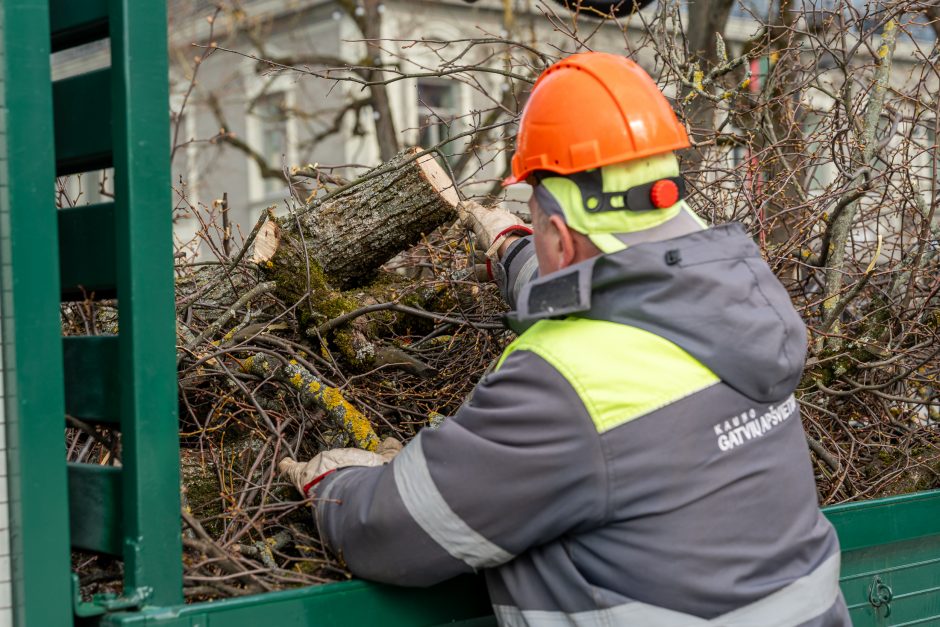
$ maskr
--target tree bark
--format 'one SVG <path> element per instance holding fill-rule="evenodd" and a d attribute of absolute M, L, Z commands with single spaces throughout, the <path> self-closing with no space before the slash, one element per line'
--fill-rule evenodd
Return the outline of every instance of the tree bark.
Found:
<path fill-rule="evenodd" d="M 688 4 L 688 22 L 686 36 L 691 60 L 699 63 L 701 68 L 706 72 L 722 62 L 718 54 L 716 35 L 724 36 L 727 22 L 734 0 L 695 0 Z M 716 104 L 706 98 L 696 97 L 690 104 L 686 112 L 686 117 L 694 139 L 699 141 L 712 135 L 715 130 Z M 684 169 L 695 172 L 699 170 L 704 157 L 700 148 L 686 151 L 683 155 L 683 163 Z M 683 90 L 683 98 L 689 94 L 689 90 Z"/>
<path fill-rule="evenodd" d="M 263 227 L 255 243 L 252 259 L 271 275 L 281 295 L 294 300 L 324 288 L 348 289 L 362 285 L 374 277 L 378 268 L 396 254 L 420 241 L 421 237 L 456 217 L 455 208 L 459 199 L 454 184 L 430 154 L 414 159 L 417 148 L 401 151 L 393 160 L 367 174 L 362 183 L 302 213 L 270 221 Z"/>
<path fill-rule="evenodd" d="M 881 36 L 881 43 L 877 51 L 878 58 L 872 88 L 863 114 L 861 133 L 852 152 L 853 165 L 866 166 L 872 163 L 875 152 L 878 121 L 884 109 L 884 103 L 888 88 L 893 56 L 896 46 L 898 23 L 892 18 L 886 24 Z M 827 318 L 843 306 L 840 302 L 846 268 L 845 254 L 859 202 L 859 197 L 849 198 L 847 193 L 846 202 L 838 204 L 844 208 L 838 214 L 831 217 L 825 239 L 828 243 L 828 250 L 823 250 L 820 254 L 827 262 L 825 277 L 825 299 L 823 303 L 823 316 Z M 824 341 L 826 348 L 834 353 L 842 349 L 841 328 L 837 314 L 833 319 L 830 335 Z M 852 188 L 862 186 L 863 175 L 856 175 Z"/>
<path fill-rule="evenodd" d="M 377 144 L 382 162 L 391 160 L 398 151 L 400 144 L 391 108 L 387 85 L 381 82 L 385 75 L 377 69 L 363 73 L 367 81 L 377 81 L 369 86 L 369 100 L 375 117 L 374 122 Z M 382 13 L 379 8 L 382 0 L 365 0 L 360 5 L 350 0 L 340 0 L 340 4 L 353 19 L 365 39 L 366 57 L 360 64 L 367 67 L 380 67 L 382 63 L 381 39 L 382 35 Z"/>

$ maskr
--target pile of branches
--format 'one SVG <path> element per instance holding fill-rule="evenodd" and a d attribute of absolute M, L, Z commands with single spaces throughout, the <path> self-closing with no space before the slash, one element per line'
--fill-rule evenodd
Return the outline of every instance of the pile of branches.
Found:
<path fill-rule="evenodd" d="M 244 19 L 242 6 L 215 10 L 189 73 L 181 109 L 175 112 L 174 152 L 195 143 L 238 150 L 258 165 L 262 178 L 287 183 L 293 197 L 288 212 L 267 216 L 242 240 L 228 225 L 226 202 L 194 208 L 180 192 L 180 210 L 202 220 L 201 243 L 216 255 L 210 263 L 181 261 L 177 269 L 178 348 L 185 591 L 188 599 L 198 600 L 343 579 L 347 570 L 323 549 L 313 527 L 308 504 L 275 471 L 282 456 L 306 459 L 327 448 L 371 445 L 390 434 L 404 440 L 455 411 L 510 338 L 499 323 L 503 305 L 492 286 L 474 281 L 472 247 L 463 229 L 453 226 L 456 192 L 438 174 L 426 175 L 430 188 L 413 175 L 422 155 L 400 150 L 387 90 L 401 78 L 447 78 L 475 93 L 474 110 L 459 119 L 467 130 L 451 134 L 437 148 L 455 157 L 452 170 L 462 185 L 499 191 L 500 159 L 537 73 L 568 51 L 615 48 L 640 61 L 669 93 L 694 146 L 680 155 L 694 210 L 710 223 L 743 222 L 792 298 L 809 329 L 808 362 L 797 392 L 823 506 L 940 487 L 940 143 L 940 84 L 934 39 L 917 35 L 926 28 L 940 33 L 937 7 L 911 0 L 860 3 L 841 0 L 824 9 L 775 1 L 765 16 L 738 2 L 754 29 L 728 28 L 734 0 L 690 4 L 668 0 L 621 21 L 579 23 L 577 13 L 553 12 L 550 4 L 515 15 L 506 3 L 503 39 L 473 35 L 452 40 L 381 40 L 381 3 L 342 4 L 362 33 L 361 45 L 349 59 L 272 58 L 266 47 L 268 22 Z M 349 183 L 330 168 L 266 163 L 260 151 L 230 131 L 221 89 L 201 94 L 222 130 L 215 137 L 184 140 L 178 131 L 202 64 L 227 49 L 214 42 L 216 17 L 229 16 L 231 41 L 247 38 L 259 75 L 283 74 L 319 93 L 345 81 L 356 87 L 343 109 L 285 109 L 283 118 L 326 120 L 313 144 L 340 130 L 345 112 L 372 107 L 378 153 L 391 162 Z M 68 418 L 69 461 L 119 464 L 120 435 Z M 65 307 L 66 334 L 116 333 L 116 314 L 109 303 L 87 302 Z M 74 562 L 84 593 L 120 590 L 121 564 L 95 555 L 76 554 Z M 379 59 L 363 67 L 352 58 Z M 219 81 L 240 90 L 241 81 Z"/>
<path fill-rule="evenodd" d="M 303 461 L 324 450 L 346 446 L 372 449 L 388 435 L 404 441 L 456 411 L 510 338 L 499 318 L 504 308 L 494 287 L 476 282 L 471 244 L 464 229 L 454 223 L 456 193 L 434 161 L 407 150 L 345 190 L 279 219 L 264 217 L 243 247 L 242 259 L 221 259 L 216 265 L 181 268 L 178 284 L 181 473 L 184 501 L 185 590 L 187 598 L 202 599 L 342 580 L 349 574 L 322 546 L 313 524 L 310 507 L 290 483 L 278 476 L 277 462 L 286 455 Z M 395 198 L 382 198 L 385 189 Z"/>
<path fill-rule="evenodd" d="M 795 10 L 781 1 L 768 19 L 753 18 L 758 35 L 733 45 L 711 32 L 687 46 L 702 53 L 685 57 L 670 33 L 680 33 L 679 3 L 665 2 L 656 18 L 663 30 L 651 29 L 648 42 L 666 61 L 659 78 L 684 94 L 675 104 L 692 137 L 693 149 L 681 153 L 684 176 L 695 191 L 689 200 L 701 217 L 716 223 L 743 222 L 792 299 L 809 330 L 808 360 L 797 392 L 815 466 L 820 504 L 829 505 L 940 488 L 940 189 L 936 107 L 940 97 L 934 42 L 940 14 L 913 1 L 854 3 L 840 0 L 827 6 L 825 19 L 809 4 Z M 697 11 L 734 4 L 721 0 L 701 5 Z M 757 60 L 767 61 L 767 69 L 758 71 Z"/>
<path fill-rule="evenodd" d="M 351 112 L 368 105 L 376 112 L 373 135 L 378 152 L 386 157 L 398 151 L 398 134 L 388 107 L 398 83 L 432 77 L 453 82 L 472 95 L 471 105 L 438 147 L 452 156 L 454 174 L 463 185 L 497 196 L 522 106 L 539 72 L 569 53 L 590 49 L 618 51 L 646 68 L 668 96 L 693 145 L 679 154 L 692 208 L 709 223 L 741 222 L 791 296 L 809 331 L 807 370 L 798 390 L 822 504 L 831 505 L 940 487 L 940 142 L 940 65 L 936 62 L 940 12 L 934 4 L 913 0 L 812 3 L 771 2 L 758 6 L 738 0 L 711 0 L 693 3 L 663 0 L 625 19 L 596 20 L 596 3 L 575 3 L 581 10 L 557 11 L 553 3 L 504 2 L 501 37 L 479 36 L 480 24 L 465 24 L 460 36 L 430 40 L 419 25 L 417 38 L 382 38 L 380 2 L 368 2 L 348 15 L 363 38 L 344 61 L 308 54 L 273 57 L 266 34 L 277 28 L 302 32 L 303 25 L 259 12 L 250 20 L 220 4 L 230 26 L 225 37 L 233 49 L 213 45 L 211 28 L 192 69 L 192 77 L 211 53 L 218 62 L 231 53 L 254 60 L 257 75 L 286 77 L 313 90 L 352 86 L 344 106 Z M 271 162 L 262 174 L 299 188 L 324 175 L 321 170 L 284 169 Z M 283 118 L 303 121 L 320 115 L 322 133 L 336 132 L 335 110 L 321 108 L 311 102 L 305 110 L 283 110 Z M 217 141 L 256 161 L 260 156 L 237 137 L 224 136 Z M 422 126 L 450 125 L 422 103 Z M 221 128 L 229 128 L 221 107 L 211 107 Z M 207 96 L 211 104 L 225 98 L 218 89 Z"/>
<path fill-rule="evenodd" d="M 346 567 L 324 549 L 315 528 L 309 502 L 277 470 L 278 461 L 286 456 L 305 461 L 323 450 L 346 446 L 371 449 L 389 435 L 408 442 L 421 428 L 437 426 L 464 402 L 483 373 L 494 363 L 511 337 L 501 320 L 505 308 L 495 286 L 475 280 L 477 261 L 468 232 L 456 222 L 456 191 L 433 159 L 411 150 L 344 189 L 333 188 L 310 206 L 293 207 L 280 218 L 269 211 L 240 245 L 224 246 L 221 229 L 206 236 L 218 253 L 217 261 L 177 265 L 177 338 L 185 595 L 188 600 L 203 600 L 348 579 Z M 102 464 L 119 463 L 119 435 L 73 421 L 68 435 L 70 460 Z M 76 554 L 74 561 L 84 594 L 120 590 L 121 564 L 98 555 Z M 113 304 L 85 302 L 64 309 L 66 332 L 78 334 L 115 332 L 116 314 Z M 361 228 L 333 229 L 337 222 Z M 382 190 L 400 199 L 393 203 Z"/>
<path fill-rule="evenodd" d="M 382 291 L 395 284 L 396 298 L 335 315 L 324 314 L 305 326 L 295 311 L 305 305 L 284 300 L 248 267 L 238 279 L 255 287 L 228 291 L 217 300 L 206 296 L 181 309 L 181 327 L 199 336 L 182 344 L 180 370 L 181 468 L 184 499 L 185 590 L 188 597 L 207 598 L 334 581 L 349 575 L 322 546 L 313 525 L 310 509 L 293 486 L 278 476 L 277 461 L 286 455 L 306 460 L 323 450 L 343 446 L 370 447 L 388 435 L 407 441 L 420 429 L 457 410 L 483 372 L 499 354 L 508 339 L 499 322 L 501 307 L 497 293 L 467 277 L 466 242 L 438 235 L 397 260 L 401 267 L 426 270 L 418 279 L 404 280 L 386 270 L 381 274 Z M 368 317 L 369 334 L 356 354 L 350 352 L 348 328 Z M 363 300 L 358 291 L 348 295 L 351 300 Z M 421 300 L 423 308 L 403 304 Z"/>

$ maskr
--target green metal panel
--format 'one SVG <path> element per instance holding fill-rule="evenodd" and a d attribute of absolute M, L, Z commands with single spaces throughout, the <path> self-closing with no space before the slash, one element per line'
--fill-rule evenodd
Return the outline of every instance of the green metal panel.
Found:
<path fill-rule="evenodd" d="M 116 255 L 114 239 L 114 203 L 104 203 L 58 210 L 60 250 L 60 271 L 63 300 L 82 300 L 93 295 L 98 299 L 111 297 L 115 294 L 116 278 Z"/>
<path fill-rule="evenodd" d="M 923 536 L 940 534 L 940 490 L 938 490 L 830 507 L 824 511 L 838 531 L 843 551 L 850 551 L 870 546 L 907 540 Z"/>
<path fill-rule="evenodd" d="M 103 69 L 57 81 L 53 84 L 53 96 L 57 174 L 63 175 L 106 168 L 112 166 L 112 133 L 110 88 L 111 84 L 111 69 Z"/>
<path fill-rule="evenodd" d="M 109 616 L 102 624 L 107 626 L 214 627 L 256 627 L 261 624 L 282 627 L 360 627 L 364 626 L 401 627 L 418 627 L 449 624 L 481 627 L 495 625 L 482 577 L 465 576 L 427 589 L 399 588 L 360 581 L 354 581 L 173 608 L 149 609 L 133 614 L 117 614 Z"/>
<path fill-rule="evenodd" d="M 120 398 L 125 546 L 125 595 L 134 589 L 153 588 L 150 604 L 176 604 L 182 601 L 179 472 L 173 257 L 169 159 L 168 60 L 166 33 L 166 2 L 109 1 L 112 60 L 112 100 L 114 145 L 119 335 Z"/>
<path fill-rule="evenodd" d="M 87 464 L 69 463 L 68 468 L 68 486 L 69 490 L 71 542 L 73 547 L 121 556 L 123 540 L 120 515 L 122 505 L 121 498 L 121 473 L 120 468 Z"/>
<path fill-rule="evenodd" d="M 906 624 L 915 620 L 940 622 L 940 536 L 924 538 L 866 548 L 843 554 L 842 587 L 855 625 L 891 625 Z M 875 608 L 870 601 L 873 589 L 877 589 L 879 584 L 890 588 L 891 599 L 887 607 Z M 886 615 L 888 606 L 891 610 L 890 615 Z"/>
<path fill-rule="evenodd" d="M 841 580 L 843 593 L 849 606 L 853 622 L 856 627 L 891 625 L 940 625 L 940 490 L 827 508 L 825 512 L 836 528 L 843 551 Z M 881 606 L 874 607 L 872 599 Z"/>
<path fill-rule="evenodd" d="M 52 33 L 52 50 L 55 51 L 107 37 L 107 0 L 50 0 L 50 26 Z"/>
<path fill-rule="evenodd" d="M 115 423 L 119 422 L 120 375 L 118 368 L 118 355 L 119 341 L 117 336 L 77 336 L 63 338 L 63 345 L 65 380 L 65 403 L 67 413 L 82 420 L 93 422 Z"/>
<path fill-rule="evenodd" d="M 54 167 L 48 3 L 44 0 L 4 0 L 0 6 L 0 77 L 0 263 L 2 267 L 3 358 L 11 516 L 14 620 L 17 627 L 45 627 L 71 625 L 68 511 L 63 414 L 62 369 L 56 222 L 54 206 Z"/>

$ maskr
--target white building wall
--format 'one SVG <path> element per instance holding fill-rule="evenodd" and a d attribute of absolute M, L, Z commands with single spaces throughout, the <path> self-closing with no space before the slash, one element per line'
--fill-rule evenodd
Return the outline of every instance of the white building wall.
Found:
<path fill-rule="evenodd" d="M 5 398 L 4 381 L 5 375 L 2 360 L 0 360 L 0 627 L 11 627 L 13 623 L 10 534 L 9 495 L 7 460 L 6 433 Z M 0 346 L 3 345 L 2 325 L 0 325 Z"/>
<path fill-rule="evenodd" d="M 13 627 L 11 548 L 10 550 L 9 474 L 7 466 L 6 421 L 5 371 L 2 357 L 4 340 L 1 324 L 0 327 L 0 627 Z M 0 197 L 8 194 L 6 142 L 7 123 L 5 106 L 0 106 L 0 144 L 3 148 L 0 152 Z M 5 87 L 4 64 L 4 47 L 0 45 L 0 94 L 4 93 Z M 0 320 L 3 319 L 2 304 L 5 299 L 5 294 L 0 293 Z M 3 27 L 4 15 L 0 7 L 0 31 Z M 8 281 L 3 281 L 3 289 L 8 290 L 12 289 Z M 8 202 L 4 199 L 3 205 L 8 206 Z M 0 268 L 0 272 L 5 272 L 6 268 Z"/>

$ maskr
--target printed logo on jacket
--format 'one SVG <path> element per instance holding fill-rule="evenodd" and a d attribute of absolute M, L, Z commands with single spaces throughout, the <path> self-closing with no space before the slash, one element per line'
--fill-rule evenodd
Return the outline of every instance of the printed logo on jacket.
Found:
<path fill-rule="evenodd" d="M 752 440 L 760 438 L 785 421 L 796 412 L 797 405 L 794 395 L 791 394 L 785 401 L 778 406 L 770 405 L 766 412 L 758 416 L 757 410 L 753 408 L 714 426 L 714 431 L 717 436 L 717 446 L 723 452 L 727 452 Z"/>

